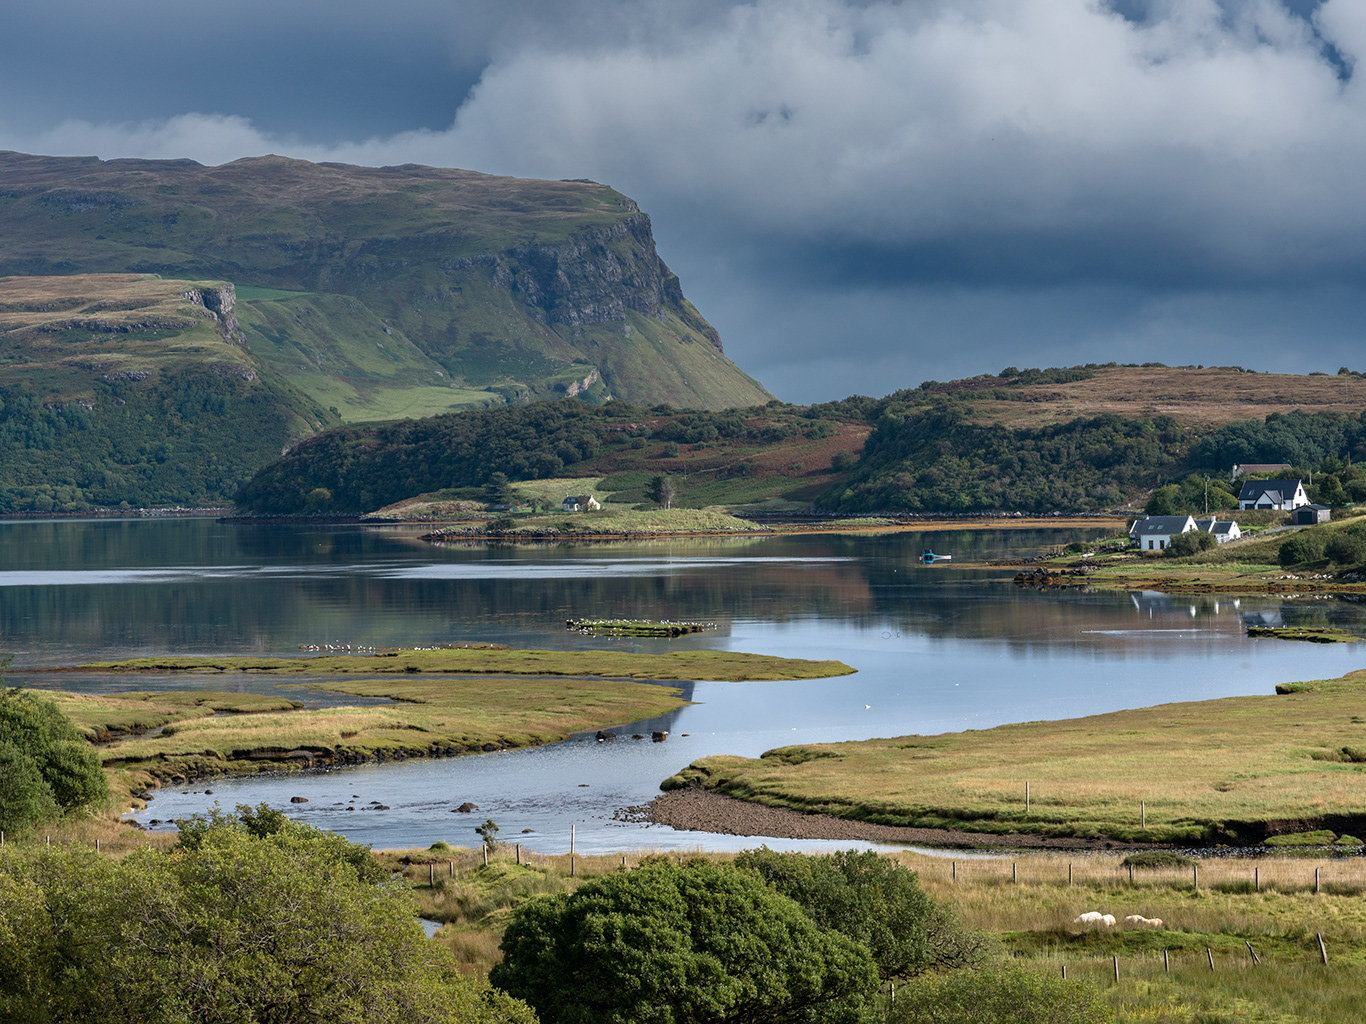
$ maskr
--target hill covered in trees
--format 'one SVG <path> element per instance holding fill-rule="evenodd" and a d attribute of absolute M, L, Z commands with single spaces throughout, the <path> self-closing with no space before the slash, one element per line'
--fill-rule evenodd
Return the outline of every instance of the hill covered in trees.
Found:
<path fill-rule="evenodd" d="M 461 413 L 424 420 L 331 430 L 302 444 L 257 475 L 238 497 L 243 509 L 262 513 L 369 512 L 417 495 L 446 490 L 478 499 L 498 473 L 515 482 L 547 478 L 598 478 L 615 500 L 648 503 L 650 477 L 667 474 L 675 484 L 674 507 L 739 504 L 777 498 L 840 513 L 1021 511 L 1039 514 L 1143 506 L 1156 489 L 1178 504 L 1194 501 L 1183 478 L 1226 477 L 1233 462 L 1288 462 L 1316 472 L 1315 495 L 1328 502 L 1366 499 L 1366 487 L 1347 468 L 1353 460 L 1366 461 L 1366 420 L 1361 412 L 1323 408 L 1358 384 L 1356 375 L 1294 377 L 1221 370 L 1087 366 L 923 385 L 878 399 L 860 396 L 804 408 L 780 403 L 716 412 L 573 403 Z M 1181 414 L 1058 416 L 1073 399 L 1049 394 L 1084 382 L 1101 391 L 1112 376 L 1132 387 L 1151 371 L 1165 389 L 1187 372 L 1212 393 L 1207 415 Z M 1272 411 L 1260 419 L 1220 420 L 1247 376 L 1262 399 L 1273 405 L 1301 390 L 1320 401 L 1317 411 Z"/>

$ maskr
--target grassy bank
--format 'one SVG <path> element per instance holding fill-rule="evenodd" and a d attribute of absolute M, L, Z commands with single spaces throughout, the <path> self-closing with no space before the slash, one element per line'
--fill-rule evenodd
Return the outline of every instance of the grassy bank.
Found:
<path fill-rule="evenodd" d="M 418 650 L 384 651 L 371 654 L 333 655 L 303 658 L 277 657 L 154 657 L 82 665 L 71 671 L 123 673 L 183 672 L 199 674 L 246 672 L 285 676 L 300 675 L 325 676 L 353 674 L 481 674 L 592 677 L 656 680 L 753 681 L 818 678 L 851 674 L 856 670 L 836 660 L 815 661 L 726 651 L 682 651 L 657 654 L 605 651 L 551 651 L 510 649 L 488 646 Z"/>
<path fill-rule="evenodd" d="M 1110 837 L 1128 841 L 1179 843 L 1251 843 L 1270 835 L 1324 828 L 1358 836 L 1366 827 L 1366 670 L 1339 679 L 1288 685 L 1288 693 L 1164 705 L 1063 721 L 1014 724 L 988 730 L 778 748 L 757 759 L 721 756 L 699 760 L 665 782 L 664 788 L 695 785 L 757 803 L 892 825 L 1068 837 Z"/>
<path fill-rule="evenodd" d="M 207 691 L 133 692 L 110 695 L 53 693 L 60 707 L 99 748 L 115 792 L 124 798 L 158 782 L 289 767 L 314 767 L 416 757 L 437 757 L 524 747 L 562 740 L 569 735 L 656 717 L 682 706 L 679 689 L 652 685 L 653 681 L 702 680 L 728 681 L 795 679 L 846 674 L 854 670 L 837 661 L 804 661 L 733 652 L 689 651 L 655 655 L 624 652 L 555 652 L 476 647 L 295 658 L 149 658 L 82 666 L 80 671 L 130 675 L 177 672 L 200 677 L 246 672 L 289 677 L 299 686 L 365 698 L 364 705 L 305 710 L 298 702 L 276 697 Z"/>
<path fill-rule="evenodd" d="M 953 908 L 966 925 L 989 933 L 1013 961 L 1056 976 L 1065 965 L 1068 976 L 1094 982 L 1121 1021 L 1226 1024 L 1248 1021 L 1292 1022 L 1360 1019 L 1359 995 L 1366 973 L 1366 859 L 1260 858 L 1254 861 L 1217 859 L 1199 861 L 1199 888 L 1193 886 L 1190 867 L 1135 869 L 1132 883 L 1120 856 L 1017 856 L 956 861 L 907 853 L 890 855 L 916 872 L 929 895 Z M 584 880 L 638 866 L 642 852 L 575 858 L 572 877 L 568 855 L 548 856 L 501 846 L 485 866 L 479 849 L 459 848 L 468 838 L 452 837 L 452 847 L 376 853 L 383 864 L 404 876 L 418 898 L 423 916 L 444 923 L 436 939 L 452 948 L 465 971 L 484 974 L 500 957 L 498 946 L 512 908 L 537 895 L 570 891 Z M 1162 927 L 1100 929 L 1072 924 L 1078 915 L 1089 910 L 1162 919 Z M 1330 965 L 1321 964 L 1317 935 L 1324 935 Z M 1320 892 L 1313 892 L 1314 870 L 1320 871 Z M 1249 942 L 1261 960 L 1255 966 L 1247 950 Z M 714 853 L 708 860 L 729 861 L 732 855 Z M 1119 959 L 1120 981 L 1114 982 L 1114 956 Z"/>

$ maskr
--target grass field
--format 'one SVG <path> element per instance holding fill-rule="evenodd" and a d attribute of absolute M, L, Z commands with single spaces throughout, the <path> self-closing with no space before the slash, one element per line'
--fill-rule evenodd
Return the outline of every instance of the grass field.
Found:
<path fill-rule="evenodd" d="M 1360 997 L 1366 970 L 1366 859 L 1260 858 L 1256 860 L 1206 859 L 1198 863 L 1199 885 L 1194 887 L 1190 868 L 1136 869 L 1132 880 L 1119 855 L 1025 856 L 955 860 L 903 852 L 889 855 L 918 872 L 923 889 L 955 910 L 962 923 L 993 936 L 1002 956 L 1041 972 L 1083 979 L 1095 985 L 1123 1022 L 1230 1024 L 1254 1021 L 1286 1023 L 1363 1020 Z M 646 852 L 574 858 L 572 878 L 568 854 L 549 856 L 502 845 L 484 866 L 480 851 L 463 847 L 474 837 L 453 833 L 449 847 L 376 853 L 381 862 L 404 876 L 419 901 L 422 916 L 444 923 L 436 939 L 451 947 L 466 972 L 483 973 L 500 958 L 498 944 L 513 907 L 538 895 L 570 891 L 585 880 L 637 866 Z M 1162 919 L 1162 928 L 1097 928 L 1074 925 L 1073 918 L 1089 910 Z M 1324 936 L 1330 964 L 1321 964 L 1317 935 Z M 1320 874 L 1320 892 L 1312 888 L 1316 868 Z M 707 859 L 728 862 L 732 855 L 718 854 Z M 1255 965 L 1248 951 L 1249 942 L 1260 959 Z M 1113 980 L 1116 956 L 1121 980 Z"/>
<path fill-rule="evenodd" d="M 745 681 L 819 678 L 851 674 L 856 670 L 836 660 L 814 661 L 726 651 L 682 651 L 657 654 L 605 651 L 547 651 L 472 647 L 390 651 L 373 654 L 335 655 L 301 658 L 239 657 L 155 657 L 81 665 L 78 670 L 118 673 L 159 672 L 184 672 L 204 675 L 228 671 L 297 676 L 403 674 L 478 674 L 599 677 L 623 679 Z"/>
<path fill-rule="evenodd" d="M 664 783 L 669 788 L 693 783 L 744 800 L 890 825 L 1178 843 L 1250 843 L 1269 835 L 1325 828 L 1358 836 L 1366 827 L 1366 670 L 1334 680 L 1289 685 L 1291 693 L 1172 704 L 1056 722 L 1030 722 L 977 731 L 779 748 L 757 758 L 711 757 L 696 762 Z"/>

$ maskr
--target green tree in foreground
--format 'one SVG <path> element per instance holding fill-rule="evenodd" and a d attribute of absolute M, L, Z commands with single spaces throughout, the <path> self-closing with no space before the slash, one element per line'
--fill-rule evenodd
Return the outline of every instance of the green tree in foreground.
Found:
<path fill-rule="evenodd" d="M 919 886 L 917 873 L 871 851 L 845 851 L 826 856 L 780 853 L 765 848 L 741 853 L 734 863 L 739 868 L 756 872 L 773 889 L 797 903 L 819 927 L 839 932 L 870 950 L 882 979 L 911 977 L 931 969 L 959 968 L 979 963 L 984 955 L 984 941 L 979 935 L 963 930 L 949 910 L 936 903 Z"/>
<path fill-rule="evenodd" d="M 217 814 L 190 826 L 189 840 L 170 853 L 141 851 L 117 862 L 84 849 L 6 849 L 0 866 L 0 1019 L 20 1024 L 137 1021 L 152 1024 L 276 1024 L 315 1021 L 331 1024 L 534 1024 L 534 1015 L 522 1003 L 461 978 L 447 949 L 424 938 L 411 894 L 397 880 L 374 881 L 373 862 L 364 848 L 288 820 L 263 806 L 236 819 Z"/>
<path fill-rule="evenodd" d="M 1318 561 L 1324 557 L 1326 546 L 1326 539 L 1322 531 L 1315 530 L 1303 530 L 1296 533 L 1281 544 L 1278 550 L 1278 560 L 1280 565 L 1289 566 Z"/>
<path fill-rule="evenodd" d="M 5 688 L 0 676 L 0 831 L 13 832 L 29 828 L 41 821 L 78 808 L 103 802 L 108 796 L 107 782 L 96 751 L 85 741 L 53 701 L 17 688 Z"/>
<path fill-rule="evenodd" d="M 1103 1003 L 1092 986 L 1002 963 L 983 970 L 961 971 L 918 979 L 898 989 L 895 1005 L 887 1015 L 887 1024 L 1104 1024 L 1114 1019 L 1111 1009 Z"/>
<path fill-rule="evenodd" d="M 877 971 L 868 951 L 837 932 L 822 932 L 797 905 L 772 890 L 752 873 L 698 861 L 683 866 L 655 863 L 583 884 L 574 893 L 531 900 L 516 909 L 501 945 L 505 959 L 490 972 L 489 981 L 534 1006 L 543 1024 L 751 1024 L 852 1024 L 877 1020 L 872 1001 L 877 987 Z"/>

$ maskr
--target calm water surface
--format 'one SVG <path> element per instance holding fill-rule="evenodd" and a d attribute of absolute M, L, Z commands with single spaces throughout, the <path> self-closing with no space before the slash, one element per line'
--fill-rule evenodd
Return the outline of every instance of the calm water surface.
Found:
<path fill-rule="evenodd" d="M 102 692 L 190 686 L 183 676 L 136 680 L 30 674 L 23 669 L 155 653 L 295 653 L 306 644 L 411 646 L 481 639 L 537 647 L 636 650 L 707 648 L 844 660 L 859 672 L 837 679 L 764 683 L 695 683 L 684 687 L 693 704 L 658 720 L 626 726 L 615 743 L 580 738 L 550 747 L 456 759 L 210 782 L 161 792 L 140 820 L 171 819 L 212 805 L 266 800 L 305 820 L 384 847 L 473 841 L 473 825 L 492 816 L 507 836 L 543 852 L 564 852 L 573 823 L 580 851 L 679 847 L 738 848 L 758 842 L 612 821 L 616 809 L 649 801 L 661 780 L 698 757 L 722 752 L 752 756 L 782 744 L 990 727 L 1004 722 L 1077 716 L 1164 702 L 1271 692 L 1277 682 L 1338 675 L 1366 664 L 1366 645 L 1307 645 L 1246 638 L 1247 622 L 1323 622 L 1366 634 L 1366 607 L 1342 600 L 1026 591 L 1012 585 L 1009 571 L 963 564 L 1016 556 L 1096 533 L 1077 530 L 943 531 L 917 534 L 718 539 L 543 547 L 432 547 L 417 539 L 421 529 L 245 525 L 186 520 L 0 522 L 0 649 L 15 656 L 9 681 Z M 673 642 L 590 638 L 564 631 L 566 617 L 696 618 L 719 623 L 719 630 Z M 241 676 L 204 681 L 205 687 L 271 692 L 273 680 Z M 922 566 L 916 556 L 926 547 L 955 555 L 954 565 Z M 661 729 L 670 732 L 666 744 L 629 738 Z M 450 813 L 463 800 L 479 805 L 477 817 Z"/>

